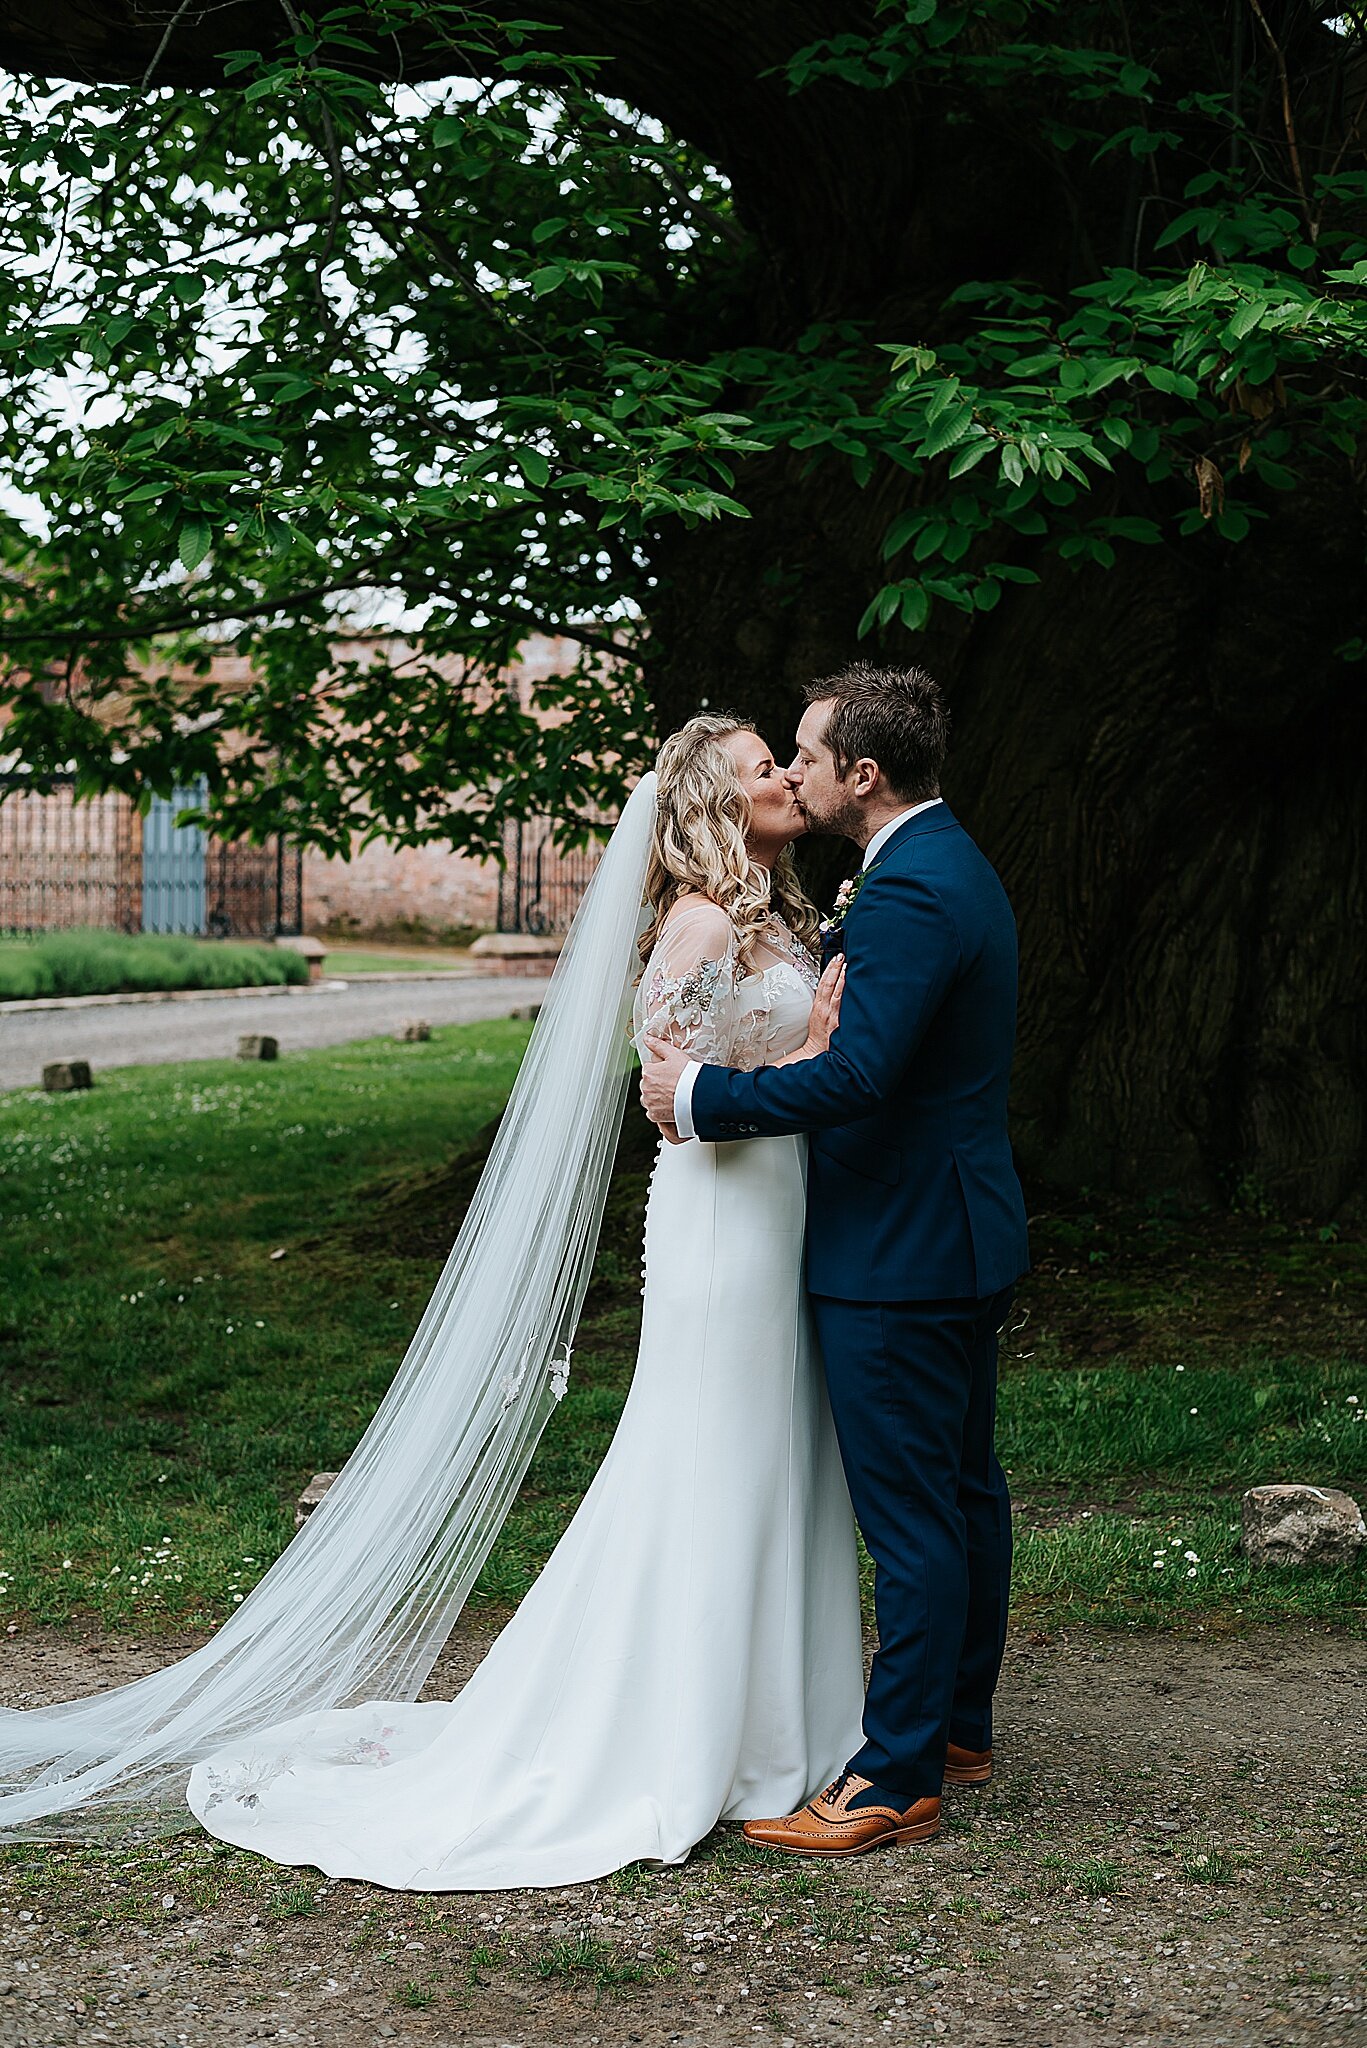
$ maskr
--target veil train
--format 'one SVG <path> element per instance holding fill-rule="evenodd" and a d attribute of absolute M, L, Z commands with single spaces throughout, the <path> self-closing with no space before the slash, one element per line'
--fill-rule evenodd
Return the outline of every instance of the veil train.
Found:
<path fill-rule="evenodd" d="M 596 1248 L 632 1059 L 627 1028 L 657 778 L 648 773 L 633 791 L 576 915 L 472 1205 L 393 1383 L 326 1498 L 231 1618 L 195 1653 L 138 1681 L 85 1699 L 27 1711 L 0 1710 L 0 1843 L 167 1831 L 188 1823 L 184 1789 L 193 1763 L 256 1728 L 369 1697 L 416 1698 L 499 1532 L 538 1440 L 569 1378 L 571 1347 Z"/>

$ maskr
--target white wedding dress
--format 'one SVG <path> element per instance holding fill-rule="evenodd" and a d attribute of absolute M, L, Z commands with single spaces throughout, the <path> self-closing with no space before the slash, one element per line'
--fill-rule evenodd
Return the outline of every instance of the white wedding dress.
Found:
<path fill-rule="evenodd" d="M 576 1515 L 522 1604 L 455 1701 L 382 1702 L 307 1714 L 255 1734 L 196 1764 L 187 1790 L 192 1811 L 215 1836 L 278 1861 L 405 1890 L 510 1888 L 584 1882 L 641 1859 L 677 1864 L 718 1822 L 790 1812 L 829 1780 L 859 1746 L 863 1688 L 854 1525 L 801 1282 L 806 1139 L 787 1137 L 661 1148 L 646 1210 L 643 1324 L 633 1384 L 612 1444 Z M 641 981 L 636 1032 L 669 1037 L 701 1056 L 751 1068 L 797 1048 L 805 1037 L 815 969 L 781 921 L 771 917 L 749 973 L 738 972 L 731 925 L 714 905 L 687 898 L 675 911 Z"/>

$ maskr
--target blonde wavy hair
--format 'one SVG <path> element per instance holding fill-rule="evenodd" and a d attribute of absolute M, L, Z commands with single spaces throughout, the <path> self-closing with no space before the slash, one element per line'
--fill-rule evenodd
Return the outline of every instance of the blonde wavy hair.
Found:
<path fill-rule="evenodd" d="M 814 956 L 819 953 L 818 912 L 799 882 L 790 847 L 783 848 L 769 873 L 751 862 L 744 842 L 752 810 L 729 751 L 722 742 L 733 732 L 756 732 L 752 723 L 730 714 L 700 714 L 666 739 L 657 757 L 657 809 L 645 884 L 645 898 L 651 915 L 638 944 L 642 961 L 647 961 L 674 902 L 690 892 L 705 896 L 726 912 L 736 930 L 738 959 L 749 969 L 754 945 L 766 917 L 776 910 Z"/>

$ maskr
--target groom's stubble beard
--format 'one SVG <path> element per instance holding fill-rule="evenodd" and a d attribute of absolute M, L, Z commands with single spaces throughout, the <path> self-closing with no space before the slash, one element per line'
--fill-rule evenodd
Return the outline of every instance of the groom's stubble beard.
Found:
<path fill-rule="evenodd" d="M 842 836 L 860 845 L 866 842 L 867 836 L 862 805 L 842 787 L 828 808 L 812 804 L 804 800 L 800 803 L 810 832 L 823 836 Z"/>

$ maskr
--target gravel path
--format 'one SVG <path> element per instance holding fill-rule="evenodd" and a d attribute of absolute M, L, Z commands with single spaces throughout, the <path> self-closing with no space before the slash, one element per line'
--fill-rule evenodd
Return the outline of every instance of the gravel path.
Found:
<path fill-rule="evenodd" d="M 997 1775 L 987 1791 L 950 1793 L 940 1839 L 831 1866 L 744 1851 L 735 1829 L 720 1829 L 681 1870 L 633 1869 L 602 1882 L 548 1892 L 415 1897 L 274 1867 L 193 1834 L 121 1853 L 14 1851 L 0 1858 L 0 2041 L 7 2048 L 69 2048 L 98 2041 L 147 2048 L 240 2048 L 263 2039 L 311 2048 L 614 2048 L 730 2048 L 895 2043 L 927 2048 L 1176 2048 L 1308 2048 L 1363 2039 L 1367 1646 L 1320 1630 L 1291 1629 L 1234 1639 L 1104 1635 L 1012 1638 L 1002 1684 Z M 0 1699 L 23 1706 L 132 1677 L 180 1647 L 33 1631 L 6 1644 Z M 458 1686 L 489 1639 L 488 1621 L 463 1627 L 435 1676 L 434 1692 Z"/>
<path fill-rule="evenodd" d="M 232 995 L 189 1001 L 108 1004 L 6 1015 L 0 1006 L 0 1090 L 37 1087 L 47 1060 L 86 1058 L 94 1069 L 232 1056 L 239 1033 L 260 1032 L 277 1036 L 282 1053 L 384 1035 L 405 1019 L 422 1017 L 434 1025 L 482 1021 L 508 1015 L 513 1008 L 544 1000 L 546 978 L 456 975 L 413 981 L 372 983 L 362 979 L 271 994 Z"/>

